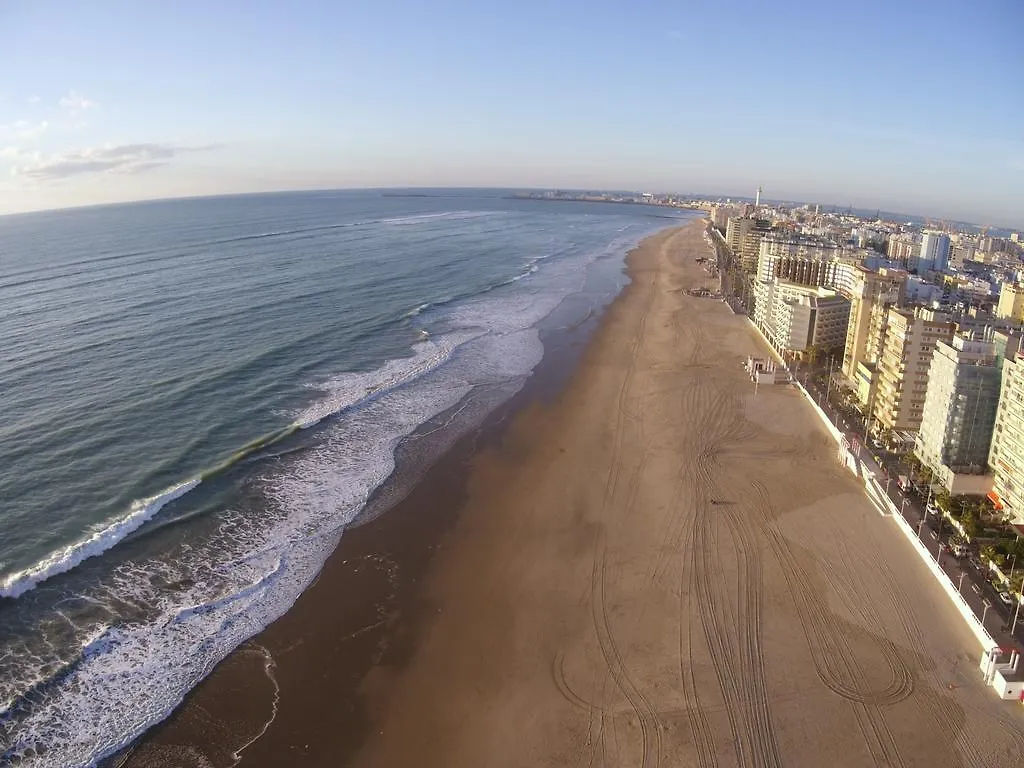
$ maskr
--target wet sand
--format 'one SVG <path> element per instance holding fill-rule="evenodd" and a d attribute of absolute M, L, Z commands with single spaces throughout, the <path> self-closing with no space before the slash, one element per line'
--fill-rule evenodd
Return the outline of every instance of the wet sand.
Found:
<path fill-rule="evenodd" d="M 631 284 L 609 309 L 569 381 L 553 399 L 539 398 L 473 442 L 464 440 L 395 511 L 346 535 L 318 581 L 288 614 L 221 665 L 165 725 L 155 730 L 128 758 L 128 765 L 241 765 L 406 766 L 631 766 L 1010 765 L 1024 750 L 1024 708 L 998 699 L 981 684 L 974 638 L 889 519 L 878 514 L 836 458 L 834 446 L 799 393 L 789 386 L 759 387 L 756 396 L 740 365 L 746 354 L 767 354 L 748 322 L 717 300 L 687 296 L 684 290 L 709 284 L 695 257 L 708 255 L 699 223 L 651 237 L 629 256 Z"/>

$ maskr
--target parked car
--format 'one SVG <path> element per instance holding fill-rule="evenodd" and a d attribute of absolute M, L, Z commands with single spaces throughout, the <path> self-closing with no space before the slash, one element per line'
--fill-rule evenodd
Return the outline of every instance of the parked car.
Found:
<path fill-rule="evenodd" d="M 1007 590 L 1000 590 L 998 593 L 999 600 L 1005 604 L 1003 605 L 1011 606 L 1015 602 L 1012 596 Z"/>
<path fill-rule="evenodd" d="M 937 516 L 941 514 L 941 510 L 934 501 L 927 503 L 926 510 L 929 515 Z"/>

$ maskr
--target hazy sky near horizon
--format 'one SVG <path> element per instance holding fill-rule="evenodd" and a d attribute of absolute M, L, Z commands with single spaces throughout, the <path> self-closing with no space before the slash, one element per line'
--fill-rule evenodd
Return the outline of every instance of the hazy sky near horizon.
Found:
<path fill-rule="evenodd" d="M 0 5 L 5 41 L 0 60 L 0 213 L 156 197 L 310 188 L 420 185 L 618 188 L 750 196 L 760 183 L 767 198 L 799 199 L 970 220 L 982 224 L 1024 228 L 1024 47 L 1018 43 L 1024 15 L 1021 0 L 809 2 L 587 0 L 314 2 L 76 2 L 13 0 Z"/>

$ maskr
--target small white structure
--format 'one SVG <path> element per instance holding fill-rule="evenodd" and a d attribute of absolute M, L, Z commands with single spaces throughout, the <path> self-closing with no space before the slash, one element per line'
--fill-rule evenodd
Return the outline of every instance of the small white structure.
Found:
<path fill-rule="evenodd" d="M 1024 701 L 1024 674 L 1018 671 L 1018 665 L 1020 658 L 1020 652 L 1016 649 L 1006 649 L 995 647 L 988 650 L 983 656 L 980 664 L 985 681 L 992 686 L 1002 699 Z"/>
<path fill-rule="evenodd" d="M 744 366 L 752 381 L 756 384 L 769 384 L 784 383 L 789 381 L 789 375 L 787 371 L 778 369 L 774 361 L 767 359 L 748 356 Z"/>

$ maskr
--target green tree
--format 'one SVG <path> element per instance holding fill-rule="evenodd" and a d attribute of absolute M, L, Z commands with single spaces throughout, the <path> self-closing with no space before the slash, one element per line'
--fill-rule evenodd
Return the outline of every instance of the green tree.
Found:
<path fill-rule="evenodd" d="M 989 561 L 994 562 L 997 555 L 995 548 L 991 545 L 985 545 L 980 548 L 979 553 L 980 556 L 983 561 Z"/>
<path fill-rule="evenodd" d="M 949 514 L 952 506 L 952 500 L 949 493 L 946 489 L 940 489 L 935 495 L 934 501 L 936 505 L 944 514 Z"/>
<path fill-rule="evenodd" d="M 969 541 L 973 540 L 976 536 L 978 532 L 978 519 L 976 513 L 972 510 L 967 510 L 960 519 L 960 523 L 965 535 Z"/>

